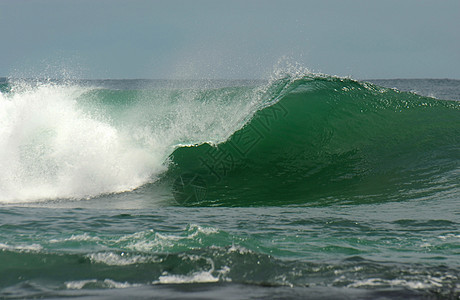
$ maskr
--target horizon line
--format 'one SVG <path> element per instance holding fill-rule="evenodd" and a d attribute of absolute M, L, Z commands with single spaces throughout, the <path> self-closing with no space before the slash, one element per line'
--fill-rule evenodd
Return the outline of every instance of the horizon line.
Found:
<path fill-rule="evenodd" d="M 36 79 L 49 80 L 85 80 L 89 81 L 94 80 L 117 80 L 121 81 L 126 80 L 152 80 L 191 81 L 251 81 L 263 81 L 270 80 L 270 78 L 61 78 L 39 77 L 22 77 L 0 76 L 0 79 L 19 79 L 32 80 Z M 438 77 L 404 77 L 382 78 L 354 78 L 350 76 L 341 76 L 329 75 L 332 77 L 347 77 L 351 79 L 359 81 L 368 80 L 433 80 L 460 80 L 460 78 Z"/>

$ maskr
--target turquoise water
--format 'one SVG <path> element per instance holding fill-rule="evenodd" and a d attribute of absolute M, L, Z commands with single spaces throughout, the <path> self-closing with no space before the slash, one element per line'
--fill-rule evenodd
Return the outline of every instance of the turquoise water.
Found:
<path fill-rule="evenodd" d="M 311 74 L 299 75 L 285 74 L 269 81 L 73 81 L 5 80 L 0 84 L 0 292 L 1 298 L 64 297 L 101 298 L 258 298 L 351 298 L 355 299 L 394 298 L 437 298 L 458 299 L 460 292 L 460 212 L 459 208 L 460 82 L 453 80 L 384 80 L 369 82 Z"/>

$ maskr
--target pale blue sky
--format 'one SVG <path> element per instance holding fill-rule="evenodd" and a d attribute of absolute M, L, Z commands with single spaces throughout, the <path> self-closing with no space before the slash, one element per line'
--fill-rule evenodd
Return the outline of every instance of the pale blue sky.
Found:
<path fill-rule="evenodd" d="M 0 76 L 73 76 L 85 78 L 267 78 L 277 63 L 285 57 L 314 71 L 360 79 L 385 78 L 460 78 L 460 0 L 427 0 L 305 0 L 301 1 L 209 0 L 128 1 L 112 0 L 0 0 Z"/>

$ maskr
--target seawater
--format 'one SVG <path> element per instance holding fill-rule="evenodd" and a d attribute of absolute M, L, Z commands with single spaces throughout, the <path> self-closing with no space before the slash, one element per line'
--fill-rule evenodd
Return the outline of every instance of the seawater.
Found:
<path fill-rule="evenodd" d="M 355 80 L 315 74 L 282 74 L 268 81 L 180 81 L 120 80 L 66 81 L 2 79 L 0 86 L 0 292 L 1 298 L 127 298 L 265 298 L 344 298 L 363 299 L 458 298 L 460 293 L 459 233 L 460 80 Z"/>

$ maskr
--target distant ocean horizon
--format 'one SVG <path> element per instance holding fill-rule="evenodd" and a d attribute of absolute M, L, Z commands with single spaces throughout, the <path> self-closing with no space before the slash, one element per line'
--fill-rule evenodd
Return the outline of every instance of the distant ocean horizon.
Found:
<path fill-rule="evenodd" d="M 104 86 L 108 86 L 112 84 L 115 88 L 120 82 L 123 86 L 129 83 L 146 88 L 158 85 L 167 85 L 173 82 L 198 85 L 196 84 L 204 82 L 213 83 L 217 86 L 223 86 L 228 85 L 230 81 L 233 84 L 251 85 L 258 84 L 266 84 L 271 80 L 266 78 L 246 78 L 242 79 L 208 78 L 195 79 L 167 78 L 100 78 L 99 79 L 93 78 L 62 79 L 41 77 L 37 78 L 26 77 L 22 80 L 44 82 L 44 81 L 63 82 L 72 81 L 76 83 L 87 85 L 93 83 L 97 85 L 98 83 Z M 425 96 L 438 98 L 434 93 L 433 89 L 437 92 L 445 92 L 439 95 L 439 99 L 450 100 L 460 100 L 460 96 L 454 92 L 460 83 L 460 79 L 450 78 L 428 78 L 371 78 L 357 79 L 358 81 L 374 83 L 383 87 L 390 88 L 395 88 L 401 91 L 413 92 Z M 17 80 L 22 78 L 4 76 L 0 76 L 0 83 L 4 84 L 9 80 Z M 443 91 L 449 90 L 448 93 Z"/>
<path fill-rule="evenodd" d="M 337 298 L 368 299 L 458 299 L 460 295 L 460 79 L 374 79 L 362 80 L 311 73 L 285 71 L 265 80 L 224 80 L 92 79 L 0 78 L 0 298 L 75 298 L 236 299 L 314 299 Z"/>

